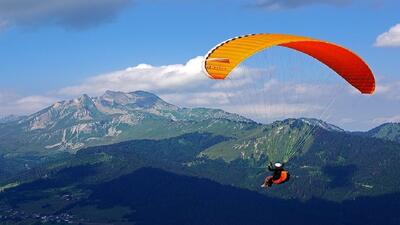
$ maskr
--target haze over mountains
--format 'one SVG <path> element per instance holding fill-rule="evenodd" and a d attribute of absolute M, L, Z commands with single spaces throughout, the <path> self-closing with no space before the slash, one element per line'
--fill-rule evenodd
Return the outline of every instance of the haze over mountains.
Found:
<path fill-rule="evenodd" d="M 258 217 L 254 221 L 248 216 L 236 224 L 258 224 L 266 219 L 265 215 L 257 212 L 254 202 L 271 201 L 282 206 L 282 210 L 301 205 L 297 200 L 306 201 L 305 206 L 312 210 L 322 205 L 324 213 L 329 216 L 329 208 L 341 208 L 338 202 L 347 201 L 347 205 L 359 205 L 358 199 L 367 196 L 370 203 L 387 201 L 386 196 L 398 197 L 400 183 L 398 179 L 400 167 L 399 123 L 384 124 L 367 132 L 349 132 L 320 120 L 303 118 L 278 121 L 271 124 L 260 124 L 239 115 L 216 109 L 198 108 L 182 108 L 168 103 L 151 93 L 140 91 L 128 93 L 108 91 L 98 98 L 84 95 L 76 99 L 56 103 L 32 115 L 3 120 L 0 124 L 0 192 L 0 208 L 4 208 L 17 215 L 14 219 L 20 219 L 24 221 L 43 222 L 41 217 L 34 219 L 34 213 L 54 218 L 64 213 L 75 216 L 74 222 L 103 222 L 97 215 L 107 212 L 107 218 L 115 222 L 127 221 L 142 224 L 168 224 L 148 216 L 151 210 L 178 224 L 185 224 L 185 220 L 173 220 L 181 217 L 162 207 L 151 207 L 139 196 L 155 194 L 158 204 L 167 205 L 178 198 L 176 208 L 182 210 L 188 205 L 202 208 L 211 201 L 211 193 L 235 193 L 241 196 L 251 196 L 251 201 L 241 198 L 234 205 L 247 204 L 255 212 L 248 214 Z M 259 187 L 266 174 L 264 166 L 281 150 L 291 147 L 296 143 L 302 143 L 287 166 L 292 175 L 291 181 L 281 186 L 265 191 Z M 231 213 L 220 207 L 220 216 L 207 211 L 201 211 L 211 220 L 222 225 Z M 160 180 L 160 185 L 174 185 L 164 188 L 169 192 L 157 196 L 157 183 L 152 179 Z M 333 219 L 328 224 L 342 224 L 346 221 L 360 221 L 349 212 L 343 212 L 349 217 L 340 223 Z M 108 198 L 110 189 L 121 190 L 114 198 Z M 386 224 L 396 224 L 396 216 L 389 217 Z M 185 187 L 197 190 L 185 192 L 185 197 L 179 197 Z M 228 196 L 221 196 L 220 201 L 231 203 Z M 280 202 L 280 199 L 297 199 L 292 202 Z M 238 212 L 239 207 L 227 207 L 233 212 Z M 398 201 L 390 201 L 394 208 L 398 207 Z M 380 224 L 369 218 L 369 224 Z M 320 199 L 318 204 L 312 203 L 312 199 Z M 192 219 L 196 212 L 188 211 Z M 121 199 L 131 199 L 129 203 Z M 294 222 L 288 220 L 282 224 Z M 155 191 L 148 191 L 153 186 Z"/>
<path fill-rule="evenodd" d="M 20 152 L 36 150 L 49 152 L 63 150 L 74 152 L 84 147 L 106 143 L 111 143 L 123 140 L 142 138 L 153 138 L 151 139 L 170 137 L 194 131 L 205 129 L 210 129 L 225 121 L 239 122 L 233 126 L 244 124 L 255 124 L 254 122 L 238 115 L 229 113 L 216 109 L 194 108 L 195 109 L 181 108 L 168 103 L 151 93 L 140 91 L 128 93 L 108 91 L 99 97 L 90 97 L 84 94 L 78 98 L 66 101 L 58 102 L 38 112 L 26 117 L 5 118 L 0 126 L 1 136 L 0 144 L 7 152 Z M 16 145 L 16 141 L 26 143 Z"/>
<path fill-rule="evenodd" d="M 75 99 L 58 102 L 38 112 L 28 116 L 10 116 L 2 119 L 0 123 L 0 154 L 5 158 L 13 158 L 25 167 L 29 167 L 39 158 L 45 158 L 61 152 L 69 152 L 73 153 L 85 147 L 116 143 L 123 141 L 137 139 L 160 139 L 173 137 L 194 132 L 206 132 L 231 138 L 232 140 L 208 149 L 200 154 L 212 158 L 220 158 L 229 161 L 239 158 L 253 158 L 256 151 L 260 158 L 266 153 L 266 148 L 270 152 L 278 152 L 294 144 L 302 142 L 306 145 L 313 140 L 314 132 L 320 129 L 332 132 L 346 132 L 338 127 L 316 119 L 291 119 L 280 121 L 267 125 L 259 124 L 242 116 L 217 109 L 199 108 L 182 108 L 166 102 L 152 93 L 141 91 L 127 93 L 110 91 L 106 91 L 102 96 L 94 97 L 83 95 Z M 400 125 L 395 123 L 388 123 L 366 132 L 355 132 L 361 136 L 381 138 L 387 140 L 400 142 Z M 298 146 L 304 151 L 308 146 Z"/>
<path fill-rule="evenodd" d="M 149 138 L 153 139 L 171 137 L 195 131 L 211 131 L 219 126 L 231 126 L 230 129 L 239 130 L 247 127 L 258 126 L 256 122 L 235 114 L 216 109 L 198 108 L 183 108 L 167 103 L 155 95 L 148 92 L 138 91 L 128 93 L 108 91 L 101 96 L 93 97 L 83 95 L 75 99 L 58 102 L 38 112 L 28 116 L 9 116 L 1 119 L 0 126 L 1 136 L 0 145 L 6 152 L 41 150 L 47 150 L 47 152 L 63 150 L 74 152 L 84 147 L 102 144 L 113 143 L 124 140 L 143 138 Z M 385 124 L 365 133 L 371 136 L 387 138 L 399 142 L 399 124 Z M 310 119 L 302 119 L 302 122 L 328 130 L 344 131 L 343 129 L 321 121 Z M 22 143 L 15 146 L 15 142 Z M 225 134 L 226 130 L 219 132 Z M 384 135 L 390 132 L 390 136 Z"/>

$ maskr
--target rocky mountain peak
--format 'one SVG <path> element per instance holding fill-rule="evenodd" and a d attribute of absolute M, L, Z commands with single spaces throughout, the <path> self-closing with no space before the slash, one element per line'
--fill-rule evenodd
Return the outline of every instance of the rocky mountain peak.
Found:
<path fill-rule="evenodd" d="M 86 94 L 84 94 L 79 97 L 77 99 L 78 102 L 83 103 L 92 102 L 92 99 Z"/>
<path fill-rule="evenodd" d="M 388 122 L 390 123 L 385 123 L 375 128 L 368 131 L 367 134 L 367 135 L 378 138 L 391 141 L 400 142 L 400 123 L 398 122 Z"/>
<path fill-rule="evenodd" d="M 103 95 L 99 97 L 102 105 L 111 106 L 119 105 L 128 107 L 134 109 L 139 109 L 162 108 L 178 108 L 171 104 L 167 103 L 156 95 L 149 92 L 143 91 L 136 91 L 127 93 L 116 91 L 111 91 L 107 90 Z"/>
<path fill-rule="evenodd" d="M 99 97 L 102 101 L 108 102 L 111 103 L 115 103 L 119 104 L 124 105 L 130 102 L 131 100 L 131 96 L 127 93 L 122 92 L 118 91 L 113 91 L 107 90 L 103 95 Z"/>
<path fill-rule="evenodd" d="M 314 129 L 318 128 L 323 129 L 328 131 L 343 132 L 345 131 L 341 128 L 337 126 L 331 124 L 319 119 L 311 118 L 300 118 L 298 119 L 291 118 L 281 121 L 277 121 L 273 123 L 278 125 L 280 124 L 284 124 L 289 125 L 293 127 L 299 127 L 305 125 L 311 126 Z"/>

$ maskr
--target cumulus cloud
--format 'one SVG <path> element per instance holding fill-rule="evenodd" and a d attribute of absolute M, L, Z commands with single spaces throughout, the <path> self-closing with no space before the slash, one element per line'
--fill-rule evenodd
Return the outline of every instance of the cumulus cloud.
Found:
<path fill-rule="evenodd" d="M 102 93 L 107 90 L 116 90 L 128 92 L 134 90 L 141 90 L 152 91 L 160 93 L 182 90 L 192 90 L 200 85 L 201 85 L 210 80 L 202 72 L 201 64 L 203 59 L 202 57 L 197 57 L 190 60 L 185 64 L 180 64 L 160 66 L 155 66 L 144 64 L 142 64 L 122 70 L 101 75 L 92 77 L 79 85 L 67 87 L 60 90 L 59 94 L 72 96 L 84 93 L 97 95 Z"/>
<path fill-rule="evenodd" d="M 325 108 L 321 105 L 307 104 L 301 103 L 297 104 L 295 103 L 289 104 L 281 102 L 283 103 L 277 103 L 265 104 L 261 103 L 255 104 L 249 104 L 237 105 L 235 104 L 225 107 L 226 110 L 240 114 L 249 116 L 251 118 L 261 121 L 266 121 L 270 122 L 274 120 L 287 118 L 292 117 L 296 118 L 299 117 L 309 117 L 312 115 L 320 114 Z"/>
<path fill-rule="evenodd" d="M 274 76 L 274 68 L 254 68 L 243 65 L 234 70 L 229 78 L 223 81 L 210 79 L 203 73 L 202 68 L 203 57 L 199 56 L 189 60 L 184 64 L 180 64 L 157 66 L 146 64 L 140 64 L 126 69 L 99 75 L 90 78 L 80 84 L 63 88 L 53 93 L 61 99 L 73 98 L 83 94 L 88 94 L 92 96 L 102 95 L 107 90 L 114 90 L 126 92 L 141 90 L 152 92 L 169 102 L 183 107 L 205 107 L 220 108 L 262 121 L 292 117 L 296 115 L 305 116 L 310 116 L 322 109 L 315 101 L 316 94 L 322 98 L 328 98 L 327 92 L 331 87 L 329 85 L 288 82 L 281 81 Z M 26 105 L 24 111 L 29 112 L 40 109 L 56 99 L 37 96 L 24 97 L 14 97 L 13 104 L 8 104 L 6 112 L 23 110 L 21 106 Z"/>
<path fill-rule="evenodd" d="M 400 23 L 399 23 L 389 29 L 390 30 L 379 35 L 376 39 L 375 46 L 380 47 L 399 47 L 400 45 Z"/>
<path fill-rule="evenodd" d="M 344 6 L 349 4 L 353 1 L 351 0 L 258 0 L 253 3 L 250 4 L 253 5 L 251 6 L 264 8 L 269 10 L 273 10 L 290 9 L 303 7 L 311 5 L 325 5 L 340 6 Z"/>
<path fill-rule="evenodd" d="M 143 90 L 155 93 L 167 101 L 180 106 L 194 107 L 198 106 L 220 108 L 247 116 L 262 121 L 295 116 L 295 115 L 310 116 L 322 108 L 315 103 L 316 96 L 329 99 L 329 90 L 334 89 L 332 85 L 291 82 L 282 82 L 274 77 L 274 68 L 253 68 L 242 65 L 234 70 L 227 80 L 211 80 L 203 73 L 202 68 L 203 57 L 194 57 L 184 64 L 157 66 L 142 64 L 122 70 L 93 77 L 78 85 L 64 88 L 58 91 L 58 95 L 69 96 L 76 96 L 84 93 L 92 95 L 99 95 L 108 90 L 117 90 L 127 92 L 138 90 Z"/>
<path fill-rule="evenodd" d="M 36 112 L 36 111 L 48 106 L 58 100 L 52 97 L 35 95 L 36 96 L 21 96 L 13 92 L 7 91 L 0 91 L 0 106 L 1 104 L 0 117 L 11 115 L 24 115 Z"/>
<path fill-rule="evenodd" d="M 78 0 L 13 0 L 0 0 L 0 28 L 15 25 L 29 26 L 54 25 L 58 25 L 70 29 L 83 29 L 98 25 L 113 20 L 120 12 L 131 4 L 133 0 L 86 0 L 84 1 Z"/>
<path fill-rule="evenodd" d="M 382 82 L 378 82 L 376 89 L 375 95 L 384 97 L 385 98 L 393 100 L 400 100 L 400 91 L 399 93 L 400 87 L 400 81 L 394 80 L 382 80 Z"/>
<path fill-rule="evenodd" d="M 283 76 L 279 72 L 279 66 L 269 66 L 262 68 L 249 67 L 247 63 L 235 69 L 226 80 L 211 80 L 203 73 L 202 68 L 203 57 L 196 57 L 182 64 L 156 66 L 147 64 L 141 64 L 121 70 L 94 76 L 79 84 L 63 88 L 52 92 L 53 95 L 31 96 L 20 96 L 7 92 L 0 92 L 0 115 L 30 113 L 43 108 L 60 99 L 71 99 L 83 94 L 94 96 L 102 95 L 106 90 L 129 92 L 139 90 L 149 91 L 156 94 L 166 101 L 181 107 L 203 107 L 218 108 L 243 115 L 260 122 L 269 122 L 290 117 L 312 117 L 322 119 L 348 129 L 369 129 L 379 122 L 393 120 L 397 117 L 387 116 L 388 112 L 400 112 L 400 96 L 397 92 L 400 88 L 400 80 L 379 79 L 376 94 L 369 96 L 361 95 L 348 85 L 338 76 L 334 76 L 330 73 L 325 75 L 328 79 L 323 78 L 320 70 L 316 70 L 314 74 L 308 74 L 295 71 Z M 305 64 L 308 69 L 313 64 Z M 292 67 L 284 65 L 286 69 Z M 318 80 L 309 80 L 314 77 Z"/>

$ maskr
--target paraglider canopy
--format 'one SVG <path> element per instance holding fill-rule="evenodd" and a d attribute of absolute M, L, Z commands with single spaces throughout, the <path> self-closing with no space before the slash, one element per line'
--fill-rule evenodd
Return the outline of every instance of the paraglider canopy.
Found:
<path fill-rule="evenodd" d="M 251 34 L 232 38 L 218 45 L 208 52 L 205 57 L 204 66 L 205 73 L 212 79 L 225 79 L 236 66 L 249 57 L 262 50 L 275 46 L 280 46 L 296 50 L 306 54 L 314 58 L 328 66 L 355 88 L 364 94 L 372 94 L 375 89 L 375 80 L 372 71 L 368 66 L 358 55 L 347 49 L 338 45 L 324 41 L 311 38 L 284 34 Z"/>
<path fill-rule="evenodd" d="M 233 38 L 223 42 L 210 50 L 206 55 L 204 59 L 203 69 L 207 76 L 215 80 L 212 87 L 219 91 L 211 96 L 217 99 L 224 109 L 249 117 L 262 123 L 273 122 L 269 124 L 265 124 L 265 128 L 254 134 L 251 139 L 235 144 L 234 148 L 239 148 L 243 158 L 255 159 L 254 164 L 264 163 L 266 158 L 271 162 L 280 162 L 287 163 L 294 157 L 303 153 L 310 149 L 319 130 L 324 129 L 337 129 L 325 122 L 332 115 L 338 118 L 344 115 L 334 106 L 337 99 L 341 105 L 348 98 L 346 89 L 351 86 L 363 94 L 372 94 L 375 90 L 375 79 L 371 70 L 364 60 L 352 51 L 333 43 L 312 38 L 285 34 L 251 34 Z"/>

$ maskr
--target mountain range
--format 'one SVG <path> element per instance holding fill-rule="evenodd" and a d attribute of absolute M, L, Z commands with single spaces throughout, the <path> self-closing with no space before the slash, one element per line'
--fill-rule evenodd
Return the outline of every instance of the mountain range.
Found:
<path fill-rule="evenodd" d="M 168 103 L 153 94 L 142 91 L 127 93 L 108 91 L 99 97 L 91 97 L 84 95 L 72 100 L 58 102 L 38 112 L 26 117 L 4 119 L 0 126 L 0 147 L 2 153 L 6 152 L 10 154 L 22 153 L 32 151 L 38 151 L 47 154 L 52 152 L 65 151 L 75 152 L 84 147 L 103 144 L 113 143 L 125 140 L 144 138 L 154 139 L 171 137 L 190 132 L 215 129 L 216 133 L 225 133 L 221 128 L 226 128 L 233 131 L 256 125 L 254 122 L 241 116 L 216 109 L 196 108 L 181 108 Z"/>
<path fill-rule="evenodd" d="M 140 203 L 114 202 L 119 198 L 125 198 L 140 202 L 140 193 L 150 188 L 147 184 L 157 185 L 156 181 L 148 182 L 163 176 L 168 177 L 159 184 L 169 183 L 169 176 L 176 184 L 176 188 L 190 187 L 206 194 L 210 183 L 204 186 L 205 190 L 197 190 L 194 184 L 203 187 L 203 179 L 223 186 L 217 188 L 231 192 L 233 187 L 253 193 L 258 193 L 262 197 L 254 197 L 254 201 L 266 200 L 285 205 L 280 199 L 289 199 L 309 202 L 315 199 L 323 202 L 327 215 L 330 207 L 338 209 L 341 202 L 351 205 L 353 200 L 368 197 L 374 201 L 382 196 L 398 196 L 400 183 L 398 179 L 400 168 L 400 125 L 396 123 L 384 124 L 366 132 L 349 132 L 321 120 L 308 118 L 288 119 L 267 124 L 260 124 L 242 116 L 217 109 L 179 107 L 166 102 L 154 94 L 142 91 L 127 93 L 108 91 L 99 97 L 82 96 L 73 100 L 58 102 L 32 115 L 4 120 L 0 124 L 0 192 L 0 207 L 15 213 L 16 206 L 25 215 L 41 214 L 40 220 L 29 217 L 29 221 L 43 221 L 42 215 L 52 216 L 73 215 L 85 218 L 91 222 L 98 222 L 99 218 L 92 215 L 89 211 L 105 213 L 117 221 L 134 221 L 140 224 L 140 216 L 144 216 L 146 207 Z M 291 160 L 285 165 L 292 175 L 289 183 L 266 191 L 258 186 L 267 174 L 265 168 L 268 162 L 286 158 Z M 132 191 L 120 190 L 125 195 L 107 198 L 109 190 L 122 188 L 126 182 L 135 182 L 128 185 Z M 198 206 L 198 193 L 189 192 L 186 197 L 187 205 Z M 146 218 L 142 224 L 168 224 Z M 159 196 L 160 204 L 169 201 L 168 196 Z M 388 217 L 388 224 L 396 224 L 396 217 Z M 281 155 L 282 149 L 292 149 L 289 155 Z M 336 223 L 334 219 L 327 224 L 344 224 L 346 220 Z M 158 213 L 167 209 L 153 209 Z M 186 224 L 183 220 L 173 224 Z M 397 201 L 392 201 L 393 206 L 397 207 Z M 258 220 L 247 224 L 259 224 Z M 256 214 L 262 221 L 265 217 Z M 228 218 L 220 215 L 213 218 Z M 141 210 L 142 214 L 131 214 Z M 288 203 L 285 209 L 292 207 Z M 347 221 L 356 221 L 355 217 Z M 219 220 L 218 224 L 226 224 Z M 233 211 L 239 210 L 233 206 Z"/>

